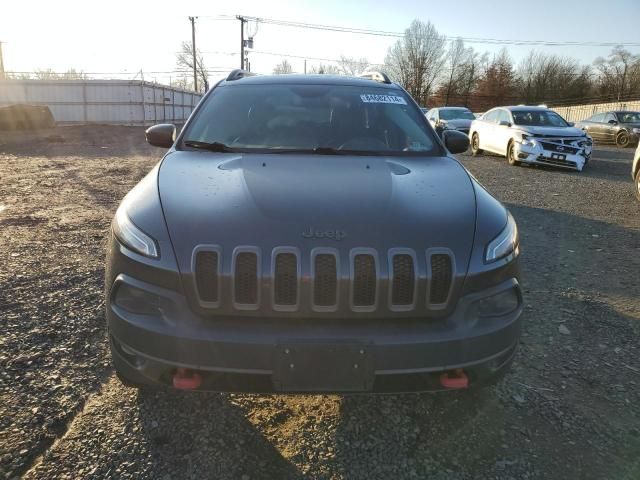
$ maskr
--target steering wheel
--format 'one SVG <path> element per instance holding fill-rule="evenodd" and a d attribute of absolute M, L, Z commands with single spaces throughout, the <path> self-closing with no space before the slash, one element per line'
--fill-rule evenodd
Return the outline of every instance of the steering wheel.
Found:
<path fill-rule="evenodd" d="M 356 137 L 345 142 L 337 148 L 342 151 L 342 149 L 349 150 L 389 150 L 389 148 L 385 142 L 376 138 L 372 137 Z"/>

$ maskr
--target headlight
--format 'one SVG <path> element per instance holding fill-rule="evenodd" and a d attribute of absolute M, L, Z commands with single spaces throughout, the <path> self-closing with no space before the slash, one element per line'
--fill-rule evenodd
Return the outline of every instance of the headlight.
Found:
<path fill-rule="evenodd" d="M 508 217 L 506 226 L 500 234 L 486 246 L 485 261 L 487 263 L 491 263 L 507 256 L 515 252 L 516 254 L 519 247 L 519 240 L 517 226 L 511 214 L 507 212 Z"/>
<path fill-rule="evenodd" d="M 522 135 L 521 139 L 518 141 L 523 145 L 533 147 L 537 146 L 535 140 L 530 138 L 526 135 Z"/>
<path fill-rule="evenodd" d="M 154 240 L 133 224 L 126 212 L 124 203 L 118 208 L 112 224 L 113 232 L 120 242 L 128 248 L 139 254 L 152 258 L 159 258 L 159 252 Z"/>

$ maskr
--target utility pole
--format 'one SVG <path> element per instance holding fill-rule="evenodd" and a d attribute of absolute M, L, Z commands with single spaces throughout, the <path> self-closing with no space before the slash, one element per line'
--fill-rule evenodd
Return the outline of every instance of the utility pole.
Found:
<path fill-rule="evenodd" d="M 5 73 L 3 61 L 2 43 L 0 40 L 0 80 L 3 80 L 5 77 Z"/>
<path fill-rule="evenodd" d="M 244 25 L 247 21 L 243 16 L 237 15 L 236 18 L 240 21 L 241 31 L 241 36 L 240 34 L 241 39 L 240 46 L 241 44 L 240 56 L 241 60 L 240 64 L 240 68 L 243 69 L 245 68 L 245 55 L 244 48 L 245 44 L 244 39 Z"/>
<path fill-rule="evenodd" d="M 191 23 L 192 35 L 192 43 L 193 65 L 194 87 L 194 91 L 198 92 L 197 71 L 197 56 L 196 52 L 195 29 L 195 19 L 198 17 L 191 17 L 190 15 L 189 19 Z"/>

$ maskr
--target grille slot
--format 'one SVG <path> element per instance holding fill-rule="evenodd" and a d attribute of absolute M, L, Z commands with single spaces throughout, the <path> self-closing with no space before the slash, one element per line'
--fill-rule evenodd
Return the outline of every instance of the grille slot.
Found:
<path fill-rule="evenodd" d="M 298 302 L 298 268 L 296 255 L 292 253 L 280 253 L 276 255 L 275 264 L 274 287 L 274 305 L 295 306 Z"/>
<path fill-rule="evenodd" d="M 415 281 L 415 271 L 414 262 L 412 256 L 407 254 L 397 254 L 393 256 L 392 265 L 393 278 L 392 279 L 391 304 L 397 306 L 409 306 L 414 303 Z"/>
<path fill-rule="evenodd" d="M 196 283 L 199 297 L 202 302 L 213 303 L 218 302 L 219 298 L 219 283 L 218 274 L 219 256 L 217 251 L 198 251 L 196 255 L 195 268 Z"/>
<path fill-rule="evenodd" d="M 235 303 L 241 305 L 257 305 L 258 301 L 258 258 L 256 252 L 239 252 L 235 257 L 234 299 Z"/>
<path fill-rule="evenodd" d="M 452 284 L 452 261 L 450 255 L 446 254 L 433 254 L 431 257 L 431 279 L 429 301 L 432 304 L 443 304 L 447 302 Z"/>
<path fill-rule="evenodd" d="M 330 307 L 336 305 L 337 301 L 337 260 L 335 255 L 327 253 L 320 253 L 315 255 L 314 264 L 314 272 L 315 276 L 313 289 L 314 301 L 314 306 L 325 307 Z"/>
<path fill-rule="evenodd" d="M 356 254 L 353 259 L 353 282 L 352 286 L 353 296 L 352 294 L 354 307 L 371 307 L 375 306 L 376 300 L 376 288 L 377 284 L 375 258 L 369 254 Z"/>

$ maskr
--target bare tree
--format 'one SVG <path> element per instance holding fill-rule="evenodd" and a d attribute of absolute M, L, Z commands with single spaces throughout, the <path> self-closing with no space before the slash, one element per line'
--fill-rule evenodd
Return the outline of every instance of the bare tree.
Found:
<path fill-rule="evenodd" d="M 326 65 L 321 63 L 315 67 L 315 65 L 311 67 L 310 72 L 312 74 L 325 74 L 336 75 L 340 74 L 340 69 L 336 65 L 328 64 Z"/>
<path fill-rule="evenodd" d="M 62 73 L 56 72 L 50 68 L 45 69 L 39 69 L 34 72 L 34 78 L 40 80 L 80 80 L 89 78 L 84 72 L 71 68 L 66 71 Z"/>
<path fill-rule="evenodd" d="M 366 58 L 362 57 L 358 59 L 341 55 L 338 61 L 338 68 L 341 74 L 351 76 L 356 76 L 361 74 L 365 72 L 370 66 L 370 62 Z"/>
<path fill-rule="evenodd" d="M 640 87 L 637 82 L 640 72 L 640 56 L 633 54 L 621 46 L 615 46 L 607 58 L 599 57 L 595 59 L 594 64 L 599 73 L 599 81 L 600 89 L 603 93 L 608 92 L 613 93 L 618 101 L 622 100 L 626 94 L 640 92 Z"/>
<path fill-rule="evenodd" d="M 431 22 L 425 23 L 414 19 L 409 28 L 405 30 L 404 37 L 398 40 L 388 51 L 385 60 L 386 69 L 395 80 L 399 81 L 418 102 L 425 104 L 439 77 L 444 63 L 445 47 L 446 41 L 445 37 L 439 34 Z"/>
<path fill-rule="evenodd" d="M 288 74 L 293 73 L 293 70 L 291 65 L 288 60 L 284 59 L 279 63 L 279 64 L 275 66 L 273 70 L 273 74 L 279 75 L 282 74 Z"/>
<path fill-rule="evenodd" d="M 189 71 L 193 71 L 193 53 L 192 44 L 186 41 L 182 43 L 180 52 L 177 53 L 176 58 L 176 62 L 178 67 Z M 209 75 L 205 65 L 202 53 L 198 49 L 196 52 L 196 73 L 198 80 L 198 85 L 201 92 L 206 92 L 210 86 L 208 81 Z M 193 89 L 193 83 L 189 82 L 189 88 Z"/>
<path fill-rule="evenodd" d="M 457 92 L 460 71 L 465 63 L 467 57 L 474 51 L 471 49 L 466 49 L 462 39 L 459 38 L 451 42 L 450 46 L 446 54 L 446 61 L 448 68 L 448 79 L 445 98 L 445 105 L 449 105 L 450 95 Z"/>

